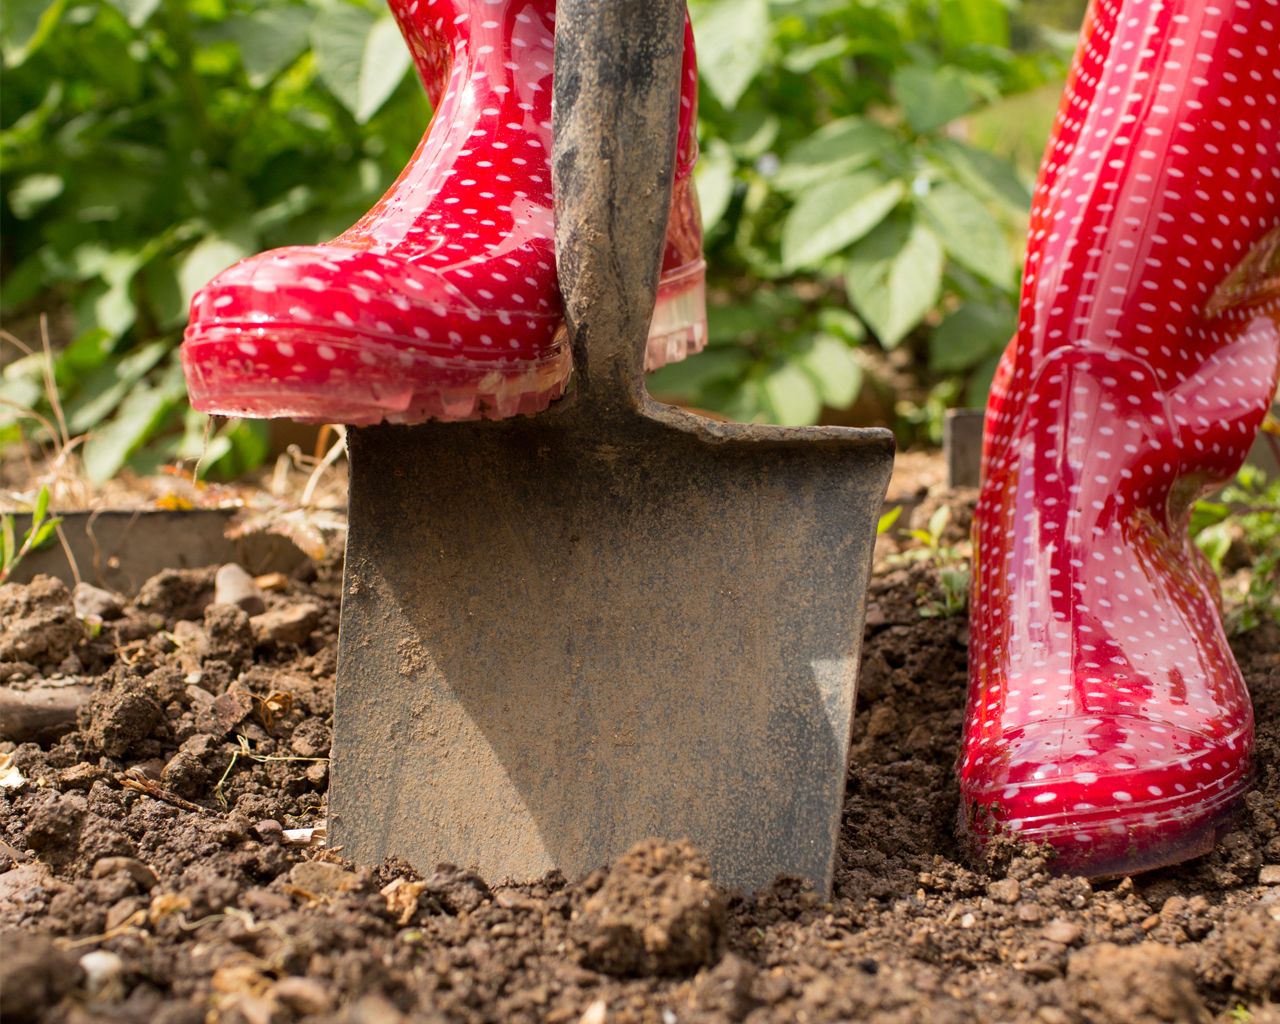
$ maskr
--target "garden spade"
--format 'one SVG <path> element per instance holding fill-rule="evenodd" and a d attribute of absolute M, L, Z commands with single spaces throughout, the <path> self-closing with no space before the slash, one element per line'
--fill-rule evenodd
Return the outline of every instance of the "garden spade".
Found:
<path fill-rule="evenodd" d="M 763 888 L 780 872 L 802 876 L 829 893 L 833 874 L 872 549 L 895 446 L 887 430 L 724 424 L 656 403 L 646 395 L 640 369 L 658 278 L 674 170 L 684 10 L 683 0 L 561 0 L 557 8 L 553 171 L 558 267 L 577 368 L 573 391 L 543 415 L 504 421 L 362 428 L 350 431 L 350 498 L 329 809 L 329 843 L 348 858 L 367 863 L 397 854 L 427 872 L 442 860 L 477 869 L 488 880 L 534 880 L 556 868 L 570 878 L 615 860 L 641 838 L 689 838 L 707 854 L 717 881 L 729 887 Z"/>

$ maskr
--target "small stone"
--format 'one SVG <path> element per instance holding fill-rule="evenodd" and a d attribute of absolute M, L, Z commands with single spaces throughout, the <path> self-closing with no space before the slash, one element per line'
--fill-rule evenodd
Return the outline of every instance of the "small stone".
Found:
<path fill-rule="evenodd" d="M 1017 902 L 1021 893 L 1020 882 L 1015 878 L 1007 878 L 988 885 L 987 892 L 991 899 L 998 903 L 1011 905 Z"/>
<path fill-rule="evenodd" d="M 278 572 L 272 572 L 254 578 L 254 582 L 262 591 L 279 592 L 287 589 L 289 580 L 285 574 Z"/>
<path fill-rule="evenodd" d="M 260 644 L 304 643 L 319 624 L 321 611 L 317 604 L 303 603 L 286 608 L 274 610 L 252 617 L 251 623 L 256 641 Z"/>
<path fill-rule="evenodd" d="M 1034 923 L 1039 921 L 1041 917 L 1041 908 L 1037 903 L 1028 902 L 1019 905 L 1017 909 L 1017 916 L 1020 921 L 1030 923 Z"/>
<path fill-rule="evenodd" d="M 292 868 L 289 878 L 292 885 L 314 895 L 333 895 L 341 891 L 355 890 L 359 883 L 356 875 L 333 864 L 317 861 L 303 861 Z"/>
<path fill-rule="evenodd" d="M 1269 886 L 1274 885 L 1280 885 L 1280 864 L 1269 864 L 1264 866 L 1260 869 L 1258 879 L 1260 884 Z"/>
<path fill-rule="evenodd" d="M 271 987 L 270 992 L 277 1001 L 287 1006 L 300 1016 L 330 1012 L 334 1002 L 325 986 L 313 979 L 299 976 L 289 976 L 279 980 Z"/>
<path fill-rule="evenodd" d="M 253 577 L 240 566 L 234 563 L 229 563 L 220 567 L 215 578 L 215 594 L 214 603 L 220 605 L 233 605 L 240 608 L 251 616 L 259 615 L 265 612 L 266 606 L 263 594 Z"/>
<path fill-rule="evenodd" d="M 148 891 L 158 884 L 158 878 L 150 867 L 136 858 L 119 856 L 100 858 L 94 863 L 91 873 L 91 878 L 100 879 L 118 873 L 127 873 L 138 887 Z"/>
<path fill-rule="evenodd" d="M 85 974 L 84 986 L 90 995 L 103 1002 L 118 1002 L 123 996 L 123 987 L 120 980 L 126 967 L 120 956 L 107 950 L 96 950 L 81 957 L 79 963 Z"/>
<path fill-rule="evenodd" d="M 607 1011 L 607 1003 L 602 999 L 597 999 L 591 1003 L 583 1013 L 579 1019 L 579 1024 L 605 1024 Z"/>
<path fill-rule="evenodd" d="M 1043 928 L 1041 934 L 1047 940 L 1069 947 L 1079 941 L 1082 936 L 1082 930 L 1078 925 L 1059 919 L 1051 922 Z"/>
<path fill-rule="evenodd" d="M 959 923 L 960 928 L 965 930 L 972 929 L 976 923 L 976 916 L 970 912 L 960 916 Z"/>
<path fill-rule="evenodd" d="M 123 608 L 119 599 L 109 591 L 81 582 L 74 589 L 72 595 L 73 606 L 76 616 L 82 620 L 94 616 L 104 621 L 109 621 L 121 618 L 123 614 Z"/>
<path fill-rule="evenodd" d="M 273 819 L 265 819 L 257 823 L 254 830 L 260 841 L 267 845 L 278 845 L 284 841 L 284 831 L 282 825 Z"/>
<path fill-rule="evenodd" d="M 328 766 L 327 762 L 317 762 L 308 767 L 305 774 L 307 779 L 310 784 L 318 788 L 324 787 L 327 783 L 328 779 Z"/>
<path fill-rule="evenodd" d="M 198 675 L 203 679 L 203 673 L 192 673 L 185 680 L 188 684 L 185 691 L 187 699 L 193 708 L 198 711 L 208 707 L 214 702 L 216 696 L 200 686 L 192 683 L 191 676 Z"/>

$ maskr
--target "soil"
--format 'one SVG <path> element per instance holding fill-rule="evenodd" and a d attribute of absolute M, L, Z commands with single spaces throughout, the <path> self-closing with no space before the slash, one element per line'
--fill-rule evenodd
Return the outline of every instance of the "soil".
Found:
<path fill-rule="evenodd" d="M 87 679 L 95 689 L 76 726 L 51 745 L 6 743 L 0 802 L 0 1018 L 11 1021 L 209 1024 L 521 1022 L 651 1024 L 793 1021 L 1085 1024 L 1234 1021 L 1280 1024 L 1280 891 L 1259 881 L 1280 876 L 1280 627 L 1269 623 L 1233 640 L 1258 712 L 1260 778 L 1235 827 L 1209 855 L 1175 868 L 1103 883 L 1053 875 L 1041 850 L 1006 844 L 973 861 L 957 841 L 954 776 L 965 690 L 967 621 L 919 614 L 942 597 L 932 565 L 900 559 L 873 578 L 835 887 L 830 901 L 793 878 L 753 894 L 718 890 L 701 853 L 675 836 L 640 844 L 617 864 L 573 880 L 553 874 L 532 885 L 510 885 L 449 864 L 423 875 L 401 860 L 362 866 L 320 847 L 312 830 L 324 822 L 340 583 L 336 566 L 275 582 L 262 618 L 213 601 L 213 569 L 183 571 L 152 580 L 118 620 L 94 625 L 96 636 L 68 637 L 64 594 L 53 580 L 1 588 L 9 685 Z"/>

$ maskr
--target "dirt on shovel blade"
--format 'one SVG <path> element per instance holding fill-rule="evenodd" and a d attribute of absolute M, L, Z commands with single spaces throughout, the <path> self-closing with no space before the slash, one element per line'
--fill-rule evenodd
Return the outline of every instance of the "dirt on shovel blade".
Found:
<path fill-rule="evenodd" d="M 457 1022 L 631 1023 L 825 1021 L 1143 1024 L 1162 1022 L 1280 1022 L 1269 1002 L 1280 994 L 1280 774 L 1280 627 L 1266 623 L 1233 642 L 1258 712 L 1260 780 L 1234 828 L 1211 854 L 1179 867 L 1106 883 L 1050 876 L 1036 848 L 1001 847 L 983 864 L 965 860 L 954 831 L 957 794 L 952 772 L 961 729 L 966 669 L 966 619 L 920 617 L 920 603 L 942 599 L 933 569 L 917 564 L 874 577 L 835 890 L 830 903 L 791 878 L 754 894 L 718 890 L 701 853 L 677 836 L 655 838 L 583 878 L 547 877 L 529 886 L 480 877 L 464 865 L 352 864 L 322 845 L 340 586 L 338 568 L 321 566 L 305 579 L 274 580 L 260 615 L 213 603 L 216 567 L 157 576 L 116 619 L 68 630 L 71 596 L 54 580 L 0 587 L 0 682 L 11 692 L 86 685 L 78 714 L 53 738 L 8 736 L 0 756 L 0 1021 L 226 1024 Z"/>

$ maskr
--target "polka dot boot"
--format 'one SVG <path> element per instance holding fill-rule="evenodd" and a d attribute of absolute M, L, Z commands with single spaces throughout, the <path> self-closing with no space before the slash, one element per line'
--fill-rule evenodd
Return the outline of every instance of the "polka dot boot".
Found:
<path fill-rule="evenodd" d="M 554 0 L 390 0 L 436 111 L 427 134 L 405 171 L 375 207 L 352 228 L 329 244 L 272 250 L 243 261 L 219 275 L 194 297 L 182 354 L 192 405 L 215 414 L 358 424 L 499 418 L 539 412 L 562 393 L 572 367 L 555 272 L 550 165 Z M 705 341 L 704 263 L 701 256 L 701 227 L 693 185 L 697 80 L 691 29 L 687 26 L 677 172 L 663 270 L 645 363 L 651 369 L 700 349 Z"/>
<path fill-rule="evenodd" d="M 1187 536 L 1191 503 L 1229 480 L 1243 462 L 1276 389 L 1280 317 L 1280 0 L 1220 0 L 1219 4 L 1161 0 L 1093 0 L 1035 191 L 1018 330 L 998 369 L 986 413 L 982 490 L 975 520 L 968 709 L 959 769 L 964 830 L 977 848 L 998 832 L 1055 846 L 1057 870 L 1095 876 L 1126 874 L 1181 861 L 1206 852 L 1252 779 L 1253 710 L 1218 617 L 1216 579 Z"/>

